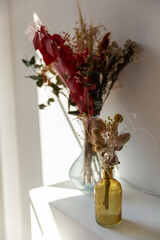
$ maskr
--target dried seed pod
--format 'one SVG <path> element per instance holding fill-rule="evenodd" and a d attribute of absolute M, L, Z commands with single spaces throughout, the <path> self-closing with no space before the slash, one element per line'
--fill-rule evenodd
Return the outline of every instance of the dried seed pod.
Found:
<path fill-rule="evenodd" d="M 102 146 L 100 145 L 95 145 L 95 151 L 98 152 L 102 150 Z"/>
<path fill-rule="evenodd" d="M 116 114 L 114 117 L 114 121 L 118 123 L 121 123 L 123 120 L 123 118 L 121 114 Z"/>
<path fill-rule="evenodd" d="M 125 134 L 120 134 L 122 135 L 117 136 L 116 141 L 116 145 L 120 147 L 121 146 L 122 146 L 130 140 L 130 133 L 123 133 Z"/>

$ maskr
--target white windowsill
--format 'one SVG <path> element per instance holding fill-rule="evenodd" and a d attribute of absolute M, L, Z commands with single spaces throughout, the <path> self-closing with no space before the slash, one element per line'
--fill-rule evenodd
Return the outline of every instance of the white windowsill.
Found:
<path fill-rule="evenodd" d="M 129 187 L 126 183 L 122 183 L 123 191 L 123 204 L 122 213 L 123 221 L 119 226 L 112 228 L 104 228 L 98 225 L 95 220 L 94 203 L 94 194 L 86 194 L 74 188 L 74 186 L 68 181 L 56 184 L 52 186 L 42 187 L 31 190 L 30 193 L 31 202 L 34 209 L 34 216 L 41 230 L 42 239 L 51 240 L 86 240 L 90 239 L 95 240 L 136 240 L 134 239 L 143 240 L 160 240 L 160 198 L 152 196 Z M 37 240 L 36 237 L 32 239 Z"/>

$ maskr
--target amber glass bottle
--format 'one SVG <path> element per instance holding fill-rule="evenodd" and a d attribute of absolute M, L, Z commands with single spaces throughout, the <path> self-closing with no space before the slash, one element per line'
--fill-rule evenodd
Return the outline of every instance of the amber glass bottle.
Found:
<path fill-rule="evenodd" d="M 117 225 L 121 223 L 121 219 L 122 199 L 122 189 L 121 185 L 117 180 L 113 178 L 113 168 L 110 168 L 106 171 L 103 170 L 103 179 L 100 180 L 96 183 L 95 188 L 95 211 L 96 219 L 97 223 L 98 223 L 104 227 L 112 227 Z"/>

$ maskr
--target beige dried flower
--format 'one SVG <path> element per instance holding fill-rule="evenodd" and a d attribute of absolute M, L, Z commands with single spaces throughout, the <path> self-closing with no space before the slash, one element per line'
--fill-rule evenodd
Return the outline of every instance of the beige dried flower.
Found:
<path fill-rule="evenodd" d="M 122 146 L 127 143 L 130 139 L 130 133 L 126 133 L 122 134 L 118 136 L 117 135 L 116 141 L 116 145 L 120 147 L 121 146 Z"/>

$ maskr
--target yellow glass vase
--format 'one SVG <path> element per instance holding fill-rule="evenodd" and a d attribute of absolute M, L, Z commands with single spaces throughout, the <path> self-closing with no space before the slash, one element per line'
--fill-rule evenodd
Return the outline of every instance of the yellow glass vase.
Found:
<path fill-rule="evenodd" d="M 103 170 L 103 179 L 100 180 L 96 183 L 95 188 L 95 211 L 96 219 L 97 223 L 103 226 L 104 227 L 112 227 L 117 225 L 121 223 L 121 219 L 122 201 L 122 189 L 121 184 L 117 180 L 113 178 L 113 168 L 110 168 L 106 171 Z"/>

